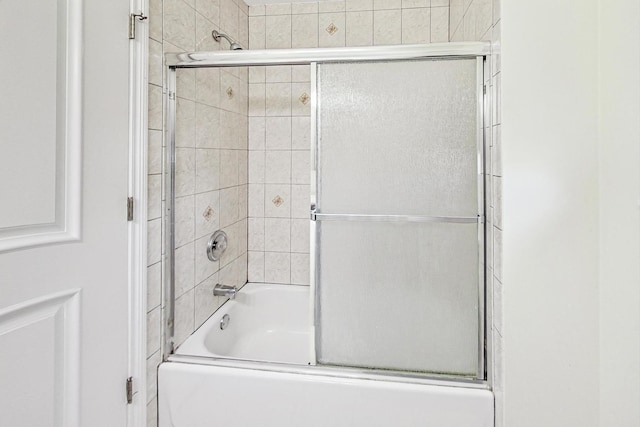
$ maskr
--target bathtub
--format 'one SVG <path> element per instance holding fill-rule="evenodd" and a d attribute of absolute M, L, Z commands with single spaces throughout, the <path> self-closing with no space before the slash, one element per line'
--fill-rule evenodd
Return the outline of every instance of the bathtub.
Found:
<path fill-rule="evenodd" d="M 381 374 L 355 369 L 314 366 L 308 287 L 302 286 L 255 284 L 249 283 L 242 288 L 235 300 L 227 302 L 172 355 L 167 363 L 161 364 L 158 375 L 159 427 L 327 427 L 427 426 L 440 427 L 493 427 L 493 395 L 484 384 L 434 380 L 401 375 Z"/>

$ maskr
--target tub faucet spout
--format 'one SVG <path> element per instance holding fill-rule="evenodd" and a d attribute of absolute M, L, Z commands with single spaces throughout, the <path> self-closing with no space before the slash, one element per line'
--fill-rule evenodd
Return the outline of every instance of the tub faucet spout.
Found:
<path fill-rule="evenodd" d="M 219 284 L 214 285 L 213 294 L 215 296 L 222 296 L 227 297 L 234 300 L 237 293 L 237 288 L 234 286 L 225 285 Z"/>

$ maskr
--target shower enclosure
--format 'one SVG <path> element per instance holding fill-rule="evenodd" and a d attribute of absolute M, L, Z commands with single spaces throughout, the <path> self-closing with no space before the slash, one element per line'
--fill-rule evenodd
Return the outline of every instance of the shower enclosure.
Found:
<path fill-rule="evenodd" d="M 378 47 L 182 53 L 167 55 L 167 103 L 166 245 L 164 303 L 164 359 L 169 362 L 160 368 L 160 388 L 169 387 L 172 366 L 186 369 L 184 363 L 230 370 L 218 372 L 222 381 L 238 369 L 278 373 L 277 381 L 293 381 L 301 376 L 376 380 L 382 383 L 430 386 L 438 384 L 475 390 L 482 403 L 491 400 L 487 382 L 486 342 L 485 263 L 484 126 L 489 104 L 485 100 L 484 72 L 489 46 L 483 43 L 449 43 L 443 44 Z M 272 292 L 280 301 L 289 298 L 275 285 L 254 284 L 238 291 L 238 300 L 224 304 L 180 349 L 175 340 L 175 296 L 177 267 L 176 249 L 176 142 L 177 90 L 176 73 L 183 69 L 271 66 L 309 65 L 310 141 L 310 190 L 307 198 L 309 209 L 310 273 L 308 290 L 299 290 L 290 304 L 305 305 L 306 314 L 297 316 L 306 357 L 267 361 L 264 357 L 198 350 L 212 341 L 228 339 L 226 327 L 258 311 L 256 295 Z M 280 312 L 296 311 L 291 307 L 281 306 L 263 316 L 278 317 Z M 485 415 L 492 411 L 492 403 L 481 404 Z M 258 374 L 256 384 L 267 380 Z M 257 325 L 270 319 L 256 320 Z"/>

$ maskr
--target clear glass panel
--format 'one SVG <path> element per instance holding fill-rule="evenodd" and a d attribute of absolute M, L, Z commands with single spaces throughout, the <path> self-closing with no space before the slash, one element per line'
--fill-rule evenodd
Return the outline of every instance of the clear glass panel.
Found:
<path fill-rule="evenodd" d="M 369 222 L 341 222 L 328 221 L 320 223 L 320 245 L 318 302 L 318 363 L 385 369 L 475 375 L 478 357 L 478 224 Z"/>
<path fill-rule="evenodd" d="M 477 177 L 477 63 L 475 59 L 462 59 L 326 64 L 318 65 L 318 97 L 319 101 L 318 128 L 320 179 L 318 213 L 405 214 L 448 216 L 476 216 L 478 212 Z"/>

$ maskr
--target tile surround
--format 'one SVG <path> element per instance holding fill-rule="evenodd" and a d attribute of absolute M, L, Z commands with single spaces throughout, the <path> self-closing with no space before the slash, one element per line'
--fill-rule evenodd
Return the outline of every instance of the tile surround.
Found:
<path fill-rule="evenodd" d="M 179 70 L 177 74 L 176 167 L 176 342 L 181 343 L 225 300 L 212 295 L 212 288 L 220 279 L 229 284 L 244 284 L 247 276 L 248 144 L 248 74 L 244 68 Z M 163 76 L 162 56 L 164 52 L 220 49 L 221 45 L 211 38 L 211 30 L 215 29 L 228 34 L 246 48 L 249 44 L 249 8 L 240 0 L 151 0 L 149 15 L 149 64 L 148 205 L 147 362 L 147 426 L 157 426 L 156 367 L 160 360 L 161 295 L 162 273 L 161 257 L 163 233 L 161 216 L 163 203 L 162 174 L 164 169 L 163 122 Z M 230 249 L 220 262 L 211 263 L 206 257 L 206 246 L 209 235 L 218 228 L 225 230 L 230 237 Z M 223 39 L 222 49 L 228 48 Z"/>

